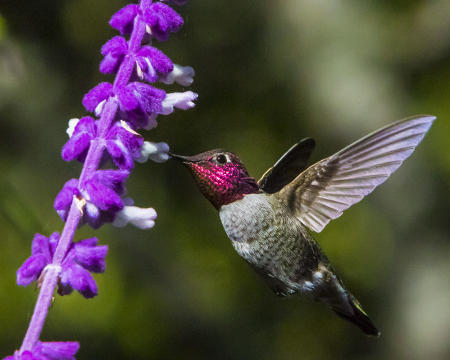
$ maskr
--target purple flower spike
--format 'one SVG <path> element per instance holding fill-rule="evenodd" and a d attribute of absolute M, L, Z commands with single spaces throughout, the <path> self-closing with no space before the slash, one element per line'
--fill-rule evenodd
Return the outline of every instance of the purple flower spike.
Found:
<path fill-rule="evenodd" d="M 123 35 L 131 33 L 133 27 L 133 23 L 134 19 L 138 13 L 138 6 L 134 4 L 129 4 L 131 5 L 127 5 L 115 13 L 112 17 L 109 22 L 110 26 L 119 31 Z"/>
<path fill-rule="evenodd" d="M 75 355 L 79 349 L 79 342 L 43 342 L 37 341 L 33 351 L 16 351 L 13 356 L 9 356 L 4 358 L 3 360 L 75 360 Z"/>
<path fill-rule="evenodd" d="M 79 120 L 73 131 L 71 138 L 67 142 L 64 146 L 62 150 L 62 158 L 66 161 L 70 161 L 76 159 L 83 162 L 85 158 L 91 141 L 95 138 L 97 129 L 95 121 L 91 116 L 86 116 Z"/>
<path fill-rule="evenodd" d="M 146 22 L 151 30 L 151 34 L 159 41 L 167 41 L 169 37 L 169 33 L 178 31 L 180 29 L 184 22 L 181 16 L 175 11 L 167 5 L 159 2 L 157 2 L 145 7 L 144 3 L 142 3 L 141 7 L 143 11 L 143 17 Z"/>
<path fill-rule="evenodd" d="M 153 47 L 149 46 L 145 46 L 140 49 L 136 55 L 137 74 L 140 79 L 144 79 L 149 82 L 153 82 L 157 81 L 159 77 L 163 76 L 169 73 L 173 70 L 173 64 L 171 60 L 161 51 Z"/>
<path fill-rule="evenodd" d="M 100 72 L 107 74 L 115 73 L 117 70 L 124 57 L 127 53 L 128 49 L 128 45 L 126 40 L 121 36 L 115 36 L 103 45 L 101 52 L 104 57 L 100 65 Z"/>
<path fill-rule="evenodd" d="M 164 41 L 183 25 L 183 19 L 166 4 L 184 5 L 185 0 L 166 0 L 162 2 L 150 0 L 140 0 L 138 5 L 133 4 L 125 6 L 114 14 L 108 23 L 122 34 L 114 37 L 103 45 L 101 51 L 103 58 L 100 64 L 100 72 L 115 75 L 111 83 L 103 82 L 92 88 L 84 97 L 82 103 L 86 110 L 95 115 L 71 119 L 67 131 L 69 139 L 62 148 L 61 157 L 66 161 L 77 160 L 84 163 L 79 179 L 74 178 L 66 182 L 54 200 L 54 208 L 65 223 L 61 238 L 57 232 L 48 237 L 38 234 L 34 237 L 30 256 L 17 271 L 17 284 L 25 286 L 35 281 L 39 281 L 39 295 L 25 336 L 20 349 L 6 360 L 73 360 L 79 346 L 77 342 L 53 342 L 43 343 L 39 340 L 56 288 L 61 296 L 77 291 L 87 298 L 92 298 L 99 292 L 92 274 L 104 272 L 107 247 L 97 245 L 98 239 L 90 238 L 74 243 L 76 230 L 86 222 L 95 229 L 106 223 L 112 223 L 115 227 L 130 224 L 142 229 L 148 229 L 154 226 L 157 213 L 152 207 L 135 207 L 133 200 L 125 197 L 125 183 L 136 160 L 141 163 L 150 159 L 156 162 L 168 161 L 169 146 L 165 142 L 154 143 L 146 142 L 136 130 L 157 127 L 156 116 L 170 114 L 175 108 L 188 109 L 193 107 L 198 94 L 189 91 L 182 93 L 168 93 L 150 85 L 158 81 L 167 84 L 175 83 L 187 87 L 193 82 L 194 70 L 188 66 L 174 65 L 169 57 L 151 45 L 154 39 Z"/>

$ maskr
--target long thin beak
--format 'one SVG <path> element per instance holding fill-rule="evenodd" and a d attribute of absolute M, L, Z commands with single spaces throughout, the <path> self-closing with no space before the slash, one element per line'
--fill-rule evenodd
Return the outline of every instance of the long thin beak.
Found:
<path fill-rule="evenodd" d="M 183 156 L 175 154 L 169 152 L 168 155 L 169 153 L 170 158 L 171 158 L 180 162 L 185 163 L 191 162 L 193 161 L 191 156 Z"/>

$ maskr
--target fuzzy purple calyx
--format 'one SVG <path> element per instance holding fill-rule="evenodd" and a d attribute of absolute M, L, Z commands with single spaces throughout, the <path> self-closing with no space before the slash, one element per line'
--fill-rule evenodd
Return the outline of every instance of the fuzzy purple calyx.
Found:
<path fill-rule="evenodd" d="M 75 355 L 79 349 L 79 342 L 44 342 L 38 341 L 34 347 L 32 351 L 27 350 L 22 352 L 18 351 L 15 352 L 14 355 L 3 358 L 3 360 L 75 360 Z"/>
<path fill-rule="evenodd" d="M 109 22 L 110 26 L 119 31 L 122 35 L 126 34 L 130 34 L 133 28 L 133 22 L 135 17 L 138 13 L 139 9 L 138 5 L 133 4 L 129 4 L 124 7 L 116 12 L 111 18 Z"/>
<path fill-rule="evenodd" d="M 149 4 L 149 1 L 143 1 L 141 4 L 142 15 L 144 20 L 151 29 L 151 35 L 155 37 L 159 41 L 167 41 L 169 37 L 170 32 L 176 32 L 183 26 L 184 22 L 181 16 L 169 6 L 163 3 L 157 2 Z"/>
<path fill-rule="evenodd" d="M 105 57 L 100 64 L 100 72 L 106 74 L 110 74 L 115 73 L 118 69 L 124 57 L 128 51 L 128 45 L 126 39 L 121 36 L 115 36 L 104 44 L 101 50 L 101 54 Z"/>
<path fill-rule="evenodd" d="M 136 54 L 136 70 L 138 78 L 152 83 L 157 81 L 159 79 L 172 71 L 174 66 L 171 60 L 161 51 L 151 46 L 143 46 Z"/>

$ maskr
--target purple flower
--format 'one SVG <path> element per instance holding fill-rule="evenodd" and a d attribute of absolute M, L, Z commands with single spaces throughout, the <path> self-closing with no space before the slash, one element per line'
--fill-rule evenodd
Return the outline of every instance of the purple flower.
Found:
<path fill-rule="evenodd" d="M 101 112 L 96 111 L 97 107 L 105 101 L 109 96 L 113 95 L 113 87 L 110 83 L 102 82 L 89 91 L 84 97 L 82 102 L 87 111 L 99 113 Z"/>
<path fill-rule="evenodd" d="M 128 45 L 126 39 L 121 36 L 115 36 L 104 44 L 101 50 L 101 53 L 104 57 L 100 65 L 100 72 L 107 74 L 111 74 L 116 72 L 124 57 L 128 51 Z"/>
<path fill-rule="evenodd" d="M 37 342 L 32 352 L 27 350 L 22 352 L 16 351 L 13 356 L 9 356 L 4 358 L 3 360 L 75 360 L 75 355 L 79 349 L 79 342 L 43 342 L 37 341 Z"/>
<path fill-rule="evenodd" d="M 151 35 L 155 37 L 159 41 L 167 41 L 169 37 L 169 33 L 178 31 L 180 29 L 184 22 L 181 16 L 175 11 L 167 5 L 159 2 L 152 3 L 149 1 L 143 1 L 141 5 L 144 21 L 147 23 L 151 30 Z"/>
<path fill-rule="evenodd" d="M 161 105 L 162 101 L 165 97 L 165 92 L 152 86 L 138 82 L 133 82 L 122 88 L 117 91 L 117 95 L 120 106 L 123 111 L 140 111 L 146 114 L 150 114 L 161 110 Z"/>
<path fill-rule="evenodd" d="M 66 182 L 62 189 L 57 196 L 54 203 L 54 208 L 62 219 L 66 221 L 71 204 L 74 196 L 80 199 L 83 198 L 86 203 L 83 215 L 83 222 L 89 223 L 92 227 L 97 228 L 106 222 L 113 222 L 116 212 L 122 209 L 123 205 L 121 197 L 125 192 L 125 182 L 129 174 L 128 170 L 96 170 L 86 181 L 81 189 L 77 179 L 72 179 Z"/>
<path fill-rule="evenodd" d="M 32 254 L 17 271 L 17 285 L 26 286 L 36 280 L 37 280 L 45 266 L 52 262 L 53 255 L 59 240 L 59 234 L 55 232 L 48 238 L 38 233 L 36 233 L 32 242 Z"/>
<path fill-rule="evenodd" d="M 90 145 L 90 141 L 96 137 L 96 122 L 91 116 L 87 116 L 80 119 L 75 126 L 73 130 L 72 134 L 70 138 L 64 146 L 62 150 L 62 158 L 66 161 L 70 161 L 76 159 L 83 162 L 85 158 Z"/>
<path fill-rule="evenodd" d="M 149 82 L 154 82 L 158 80 L 158 78 L 163 76 L 169 73 L 173 70 L 173 64 L 171 60 L 161 51 L 153 47 L 149 46 L 144 46 L 137 52 L 136 57 L 136 71 L 139 79 L 148 81 Z"/>
<path fill-rule="evenodd" d="M 110 26 L 119 31 L 123 35 L 130 34 L 133 28 L 133 23 L 134 19 L 138 13 L 138 6 L 134 4 L 129 4 L 124 7 L 115 13 L 111 18 L 109 22 Z"/>
<path fill-rule="evenodd" d="M 117 95 L 119 101 L 121 112 L 121 116 L 128 121 L 133 128 L 138 129 L 143 128 L 147 129 L 156 126 L 155 117 L 162 109 L 162 102 L 166 95 L 164 91 L 153 87 L 149 85 L 136 82 L 128 84 L 125 88 L 120 89 Z"/>
<path fill-rule="evenodd" d="M 115 123 L 108 133 L 106 143 L 107 150 L 115 164 L 121 169 L 131 170 L 134 165 L 134 160 L 140 157 L 141 153 L 141 149 L 144 141 L 142 136 L 129 127 L 127 123 L 122 120 L 121 122 Z"/>
<path fill-rule="evenodd" d="M 113 161 L 120 169 L 131 170 L 134 165 L 134 160 L 141 156 L 141 149 L 144 141 L 142 136 L 131 128 L 124 120 L 115 123 L 108 132 L 105 139 L 104 139 L 107 151 Z M 84 161 L 91 141 L 95 139 L 97 135 L 97 128 L 95 120 L 88 116 L 81 119 L 72 119 L 69 123 L 69 128 L 67 132 L 70 138 L 64 146 L 62 150 L 62 157 L 65 161 L 69 161 L 76 159 L 82 162 Z"/>
<path fill-rule="evenodd" d="M 97 293 L 97 289 L 96 284 L 89 271 L 99 273 L 104 272 L 105 268 L 105 264 L 104 259 L 107 252 L 107 246 L 97 246 L 98 238 L 89 238 L 76 243 L 72 243 L 61 264 L 60 279 L 58 292 L 62 295 L 71 293 L 74 289 L 78 291 L 87 298 L 94 297 Z M 40 234 L 36 234 L 32 243 L 32 254 L 17 271 L 17 281 L 18 285 L 25 286 L 38 279 L 45 267 L 52 264 L 55 251 L 59 241 L 59 235 L 56 231 L 48 238 Z"/>

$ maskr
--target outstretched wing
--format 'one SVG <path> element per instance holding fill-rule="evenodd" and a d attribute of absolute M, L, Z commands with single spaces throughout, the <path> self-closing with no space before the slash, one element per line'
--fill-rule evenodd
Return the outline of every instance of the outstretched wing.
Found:
<path fill-rule="evenodd" d="M 419 115 L 399 121 L 378 130 L 353 143 L 335 154 L 316 163 L 300 174 L 295 179 L 276 194 L 284 201 L 299 220 L 310 229 L 319 233 L 331 220 L 339 217 L 343 211 L 359 201 L 387 179 L 415 149 L 431 126 L 436 117 L 427 115 Z"/>
<path fill-rule="evenodd" d="M 301 172 L 306 169 L 308 160 L 315 146 L 314 140 L 310 138 L 306 138 L 294 145 L 270 168 L 265 172 L 258 182 L 258 185 L 264 192 L 272 194 L 277 192 L 294 179 Z"/>

